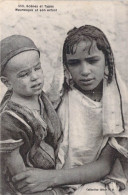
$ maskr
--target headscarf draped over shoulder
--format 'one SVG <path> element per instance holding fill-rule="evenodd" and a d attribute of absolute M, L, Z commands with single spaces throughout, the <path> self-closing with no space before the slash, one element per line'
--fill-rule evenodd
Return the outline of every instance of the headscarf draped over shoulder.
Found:
<path fill-rule="evenodd" d="M 120 74 L 119 73 L 116 68 L 113 78 L 112 82 L 109 85 L 104 78 L 103 99 L 103 132 L 104 136 L 107 136 L 111 138 L 109 142 L 111 146 L 112 146 L 115 148 L 127 158 L 128 158 L 128 97 L 128 91 L 124 82 L 121 78 Z"/>

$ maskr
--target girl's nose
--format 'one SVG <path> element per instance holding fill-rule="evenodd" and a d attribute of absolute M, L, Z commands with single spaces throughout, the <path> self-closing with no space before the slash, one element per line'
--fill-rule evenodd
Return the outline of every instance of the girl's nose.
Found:
<path fill-rule="evenodd" d="M 86 76 L 90 74 L 91 72 L 90 68 L 90 64 L 89 63 L 84 61 L 83 63 L 82 61 L 81 68 L 81 74 L 84 76 Z"/>
<path fill-rule="evenodd" d="M 32 70 L 31 75 L 31 81 L 37 80 L 38 76 L 35 70 Z"/>

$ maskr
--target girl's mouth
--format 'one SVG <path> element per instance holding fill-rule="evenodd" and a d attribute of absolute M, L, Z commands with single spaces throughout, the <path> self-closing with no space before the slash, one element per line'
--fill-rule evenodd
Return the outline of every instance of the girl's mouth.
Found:
<path fill-rule="evenodd" d="M 94 79 L 81 79 L 80 82 L 81 83 L 85 85 L 89 85 L 93 83 Z"/>

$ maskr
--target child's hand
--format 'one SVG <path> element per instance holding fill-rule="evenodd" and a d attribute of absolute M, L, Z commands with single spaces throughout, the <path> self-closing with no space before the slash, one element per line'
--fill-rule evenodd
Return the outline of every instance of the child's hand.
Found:
<path fill-rule="evenodd" d="M 53 182 L 55 181 L 56 175 L 54 170 L 44 170 L 38 169 L 34 168 L 36 169 L 30 169 L 19 174 L 18 174 L 12 178 L 13 183 L 14 182 L 16 189 L 22 193 L 30 193 L 39 192 L 43 191 L 52 186 L 53 186 Z"/>

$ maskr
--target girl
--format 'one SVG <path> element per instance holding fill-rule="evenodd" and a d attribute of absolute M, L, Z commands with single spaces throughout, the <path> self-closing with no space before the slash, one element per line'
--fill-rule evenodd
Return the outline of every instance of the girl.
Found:
<path fill-rule="evenodd" d="M 23 192 L 29 192 L 42 191 L 50 187 L 72 184 L 81 184 L 61 189 L 54 188 L 52 192 L 60 194 L 66 194 L 74 193 L 75 195 L 79 194 L 90 194 L 95 191 L 104 194 L 120 193 L 118 191 L 123 189 L 122 193 L 126 194 L 127 188 L 126 186 L 128 177 L 128 129 L 127 118 L 128 114 L 127 109 L 127 96 L 125 87 L 118 73 L 115 69 L 114 58 L 109 42 L 103 32 L 94 26 L 86 25 L 79 28 L 75 28 L 69 32 L 63 47 L 63 62 L 65 70 L 65 77 L 62 101 L 58 105 L 57 111 L 62 124 L 64 136 L 59 149 L 56 168 L 60 170 L 45 171 L 37 169 L 33 170 L 29 170 L 13 177 L 13 181 L 18 183 L 17 188 Z M 109 174 L 113 164 L 114 165 L 110 175 Z M 106 176 L 105 180 L 102 179 Z"/>

